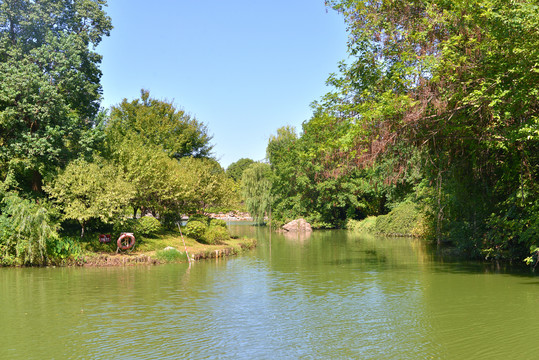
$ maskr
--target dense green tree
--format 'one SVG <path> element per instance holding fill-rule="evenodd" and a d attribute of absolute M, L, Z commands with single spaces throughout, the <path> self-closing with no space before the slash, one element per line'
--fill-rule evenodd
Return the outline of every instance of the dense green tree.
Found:
<path fill-rule="evenodd" d="M 92 219 L 99 219 L 106 223 L 122 218 L 125 212 L 125 208 L 135 195 L 135 189 L 132 183 L 125 180 L 123 172 L 111 164 L 102 160 L 90 163 L 80 159 L 72 162 L 54 179 L 51 184 L 44 187 L 45 190 L 62 211 L 64 219 L 78 220 L 82 228 L 81 237 L 83 236 L 87 222 Z"/>
<path fill-rule="evenodd" d="M 282 221 L 296 218 L 299 216 L 305 216 L 299 203 L 298 178 L 300 174 L 296 171 L 298 168 L 297 163 L 299 155 L 298 142 L 298 138 L 295 128 L 287 126 L 277 129 L 277 134 L 270 137 L 266 151 L 268 160 L 275 177 L 272 188 L 273 200 L 273 207 L 277 216 L 275 220 Z"/>
<path fill-rule="evenodd" d="M 250 214 L 254 221 L 260 224 L 264 223 L 264 218 L 271 210 L 271 193 L 273 178 L 270 165 L 263 163 L 252 163 L 243 173 L 241 183 L 242 194 L 244 199 L 247 210 Z"/>
<path fill-rule="evenodd" d="M 0 177 L 5 177 L 8 171 L 13 170 L 21 186 L 40 192 L 44 174 L 55 171 L 57 166 L 64 166 L 82 151 L 90 151 L 93 146 L 91 132 L 98 112 L 101 92 L 99 64 L 102 58 L 93 49 L 99 44 L 103 36 L 107 36 L 112 28 L 110 19 L 103 10 L 106 2 L 102 0 L 39 1 L 17 0 L 0 1 Z"/>
<path fill-rule="evenodd" d="M 274 217 L 277 222 L 290 220 L 299 217 L 307 218 L 314 227 L 342 227 L 346 218 L 359 218 L 379 214 L 384 208 L 384 194 L 387 188 L 373 179 L 377 172 L 371 168 L 359 169 L 356 164 L 357 157 L 350 152 L 343 149 L 341 137 L 347 133 L 345 124 L 336 117 L 329 114 L 318 107 L 310 120 L 303 124 L 303 133 L 296 139 L 290 129 L 281 129 L 276 136 L 272 137 L 268 146 L 268 154 L 275 178 L 273 189 L 274 197 Z"/>
<path fill-rule="evenodd" d="M 398 160 L 396 150 L 411 145 L 417 147 L 422 157 L 423 181 L 418 181 L 433 223 L 438 241 L 448 240 L 473 253 L 512 257 L 535 242 L 534 237 L 539 231 L 537 217 L 533 214 L 539 197 L 538 178 L 538 82 L 539 10 L 537 1 L 512 2 L 500 0 L 449 1 L 437 0 L 404 2 L 395 0 L 379 2 L 353 1 L 325 1 L 344 15 L 350 30 L 349 50 L 353 60 L 350 65 L 341 65 L 341 73 L 329 79 L 336 90 L 323 98 L 321 104 L 331 114 L 339 117 L 350 126 L 350 131 L 342 137 L 343 147 L 358 157 L 358 166 L 365 166 L 369 158 L 391 155 Z M 408 158 L 404 157 L 392 167 L 403 177 L 406 173 Z M 389 182 L 396 171 L 387 171 L 386 177 Z"/>
<path fill-rule="evenodd" d="M 538 89 L 539 4 L 536 0 L 510 2 L 501 0 L 455 0 L 399 1 L 333 0 L 325 3 L 344 15 L 349 31 L 349 63 L 340 63 L 339 74 L 332 74 L 327 82 L 334 89 L 313 105 L 313 117 L 303 124 L 303 131 L 298 137 L 292 129 L 282 128 L 270 139 L 267 152 L 274 176 L 273 194 L 276 217 L 287 219 L 300 215 L 334 226 L 346 217 L 359 219 L 369 215 L 385 214 L 402 202 L 419 202 L 427 213 L 431 229 L 426 229 L 440 242 L 451 242 L 473 256 L 519 257 L 531 246 L 535 249 L 539 232 L 539 169 L 539 106 Z"/>
<path fill-rule="evenodd" d="M 180 160 L 180 171 L 178 178 L 185 201 L 183 208 L 192 212 L 202 212 L 211 207 L 226 207 L 234 200 L 234 181 L 226 175 L 224 170 L 216 160 L 204 158 L 200 159 L 189 157 L 185 157 Z"/>
<path fill-rule="evenodd" d="M 180 195 L 179 185 L 177 179 L 177 175 L 180 171 L 178 161 L 169 157 L 160 147 L 152 144 L 145 144 L 143 138 L 139 137 L 131 137 L 115 144 L 114 161 L 115 165 L 123 171 L 125 180 L 134 186 L 135 194 L 131 199 L 130 204 L 134 211 L 134 216 L 140 209 L 142 213 L 150 212 L 156 215 L 175 208 Z"/>
<path fill-rule="evenodd" d="M 241 181 L 242 175 L 245 170 L 252 164 L 254 163 L 254 160 L 247 158 L 243 158 L 229 165 L 227 169 L 226 170 L 226 174 L 230 177 L 235 181 L 237 182 Z"/>
<path fill-rule="evenodd" d="M 126 98 L 117 106 L 112 106 L 110 118 L 107 128 L 108 137 L 112 147 L 121 142 L 127 138 L 138 137 L 142 138 L 145 144 L 160 146 L 170 157 L 178 159 L 186 156 L 199 157 L 209 157 L 212 148 L 210 144 L 211 138 L 205 125 L 182 110 L 177 109 L 173 103 L 151 98 L 148 90 L 141 90 L 141 98 L 129 102 Z"/>
<path fill-rule="evenodd" d="M 178 110 L 172 103 L 151 98 L 148 91 L 142 89 L 140 98 L 130 102 L 125 99 L 118 105 L 113 107 L 105 128 L 107 155 L 124 171 L 126 179 L 135 186 L 136 193 L 131 202 L 135 214 L 139 211 L 152 213 L 171 225 L 183 213 L 187 213 L 206 206 L 222 197 L 216 193 L 222 188 L 210 185 L 216 176 L 209 176 L 211 172 L 224 173 L 220 166 L 215 170 L 216 161 L 207 159 L 212 148 L 206 126 L 182 110 Z M 212 168 L 206 172 L 205 167 Z"/>

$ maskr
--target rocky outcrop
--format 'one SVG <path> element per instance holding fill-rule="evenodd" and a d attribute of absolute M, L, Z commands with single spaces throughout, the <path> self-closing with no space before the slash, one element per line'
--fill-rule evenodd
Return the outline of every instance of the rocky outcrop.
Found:
<path fill-rule="evenodd" d="M 311 232 L 312 230 L 311 225 L 305 220 L 301 218 L 292 221 L 286 224 L 282 227 L 282 229 L 288 232 Z"/>

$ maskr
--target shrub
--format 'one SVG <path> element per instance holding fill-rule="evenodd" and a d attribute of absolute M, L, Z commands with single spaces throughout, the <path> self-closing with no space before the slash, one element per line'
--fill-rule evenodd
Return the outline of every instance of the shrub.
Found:
<path fill-rule="evenodd" d="M 181 222 L 182 221 L 180 212 L 175 211 L 170 211 L 166 212 L 162 213 L 164 214 L 160 214 L 160 220 L 163 227 L 168 230 L 172 230 L 177 229 L 177 222 Z"/>
<path fill-rule="evenodd" d="M 227 228 L 220 226 L 212 226 L 207 229 L 204 235 L 204 238 L 205 242 L 211 245 L 215 245 L 220 244 L 224 241 L 230 239 L 230 236 Z"/>
<path fill-rule="evenodd" d="M 104 223 L 101 219 L 97 218 L 92 218 L 86 223 L 85 228 L 85 236 L 92 234 L 101 233 L 109 233 L 113 232 L 114 228 L 114 224 L 115 222 L 111 223 Z M 70 234 L 74 237 L 80 237 L 80 225 L 77 221 L 78 230 L 76 226 L 73 231 L 66 232 L 64 227 L 62 233 L 65 234 Z M 129 226 L 136 224 L 133 220 Z M 67 222 L 65 220 L 62 225 Z M 120 221 L 119 218 L 116 222 Z"/>
<path fill-rule="evenodd" d="M 84 251 L 97 252 L 112 252 L 116 251 L 117 247 L 117 240 L 119 236 L 115 236 L 111 233 L 111 242 L 105 243 L 99 242 L 98 234 L 91 234 L 90 236 L 86 236 L 80 240 Z M 107 231 L 102 233 L 108 233 Z"/>
<path fill-rule="evenodd" d="M 66 237 L 60 238 L 60 237 L 52 241 L 47 242 L 47 252 L 50 259 L 52 263 L 60 265 L 66 264 L 70 262 L 70 260 L 76 262 L 81 261 L 83 252 L 79 238 L 74 238 Z"/>
<path fill-rule="evenodd" d="M 202 240 L 206 231 L 206 226 L 203 222 L 197 221 L 189 221 L 188 223 L 183 229 L 184 234 L 189 237 L 198 241 L 198 240 Z"/>
<path fill-rule="evenodd" d="M 331 229 L 335 227 L 336 226 L 332 224 L 327 222 L 321 221 L 316 221 L 312 222 L 308 222 L 310 223 L 312 229 Z"/>
<path fill-rule="evenodd" d="M 376 219 L 375 232 L 390 235 L 412 235 L 413 231 L 418 225 L 418 221 L 420 221 L 420 212 L 415 204 L 410 202 L 403 202 L 395 207 L 389 214 L 380 216 Z"/>
<path fill-rule="evenodd" d="M 128 232 L 133 233 L 136 237 L 138 236 L 137 227 L 138 222 L 137 219 L 124 219 L 124 220 L 114 223 L 113 228 L 112 241 L 116 242 L 115 238 L 116 239 L 119 237 L 121 233 Z"/>
<path fill-rule="evenodd" d="M 144 216 L 137 220 L 136 229 L 137 233 L 141 235 L 146 236 L 154 235 L 161 231 L 162 227 L 160 222 L 156 218 L 149 216 Z"/>
<path fill-rule="evenodd" d="M 222 227 L 226 229 L 228 228 L 226 222 L 226 221 L 219 219 L 211 219 L 210 222 L 210 227 L 213 227 L 218 226 Z"/>
<path fill-rule="evenodd" d="M 350 219 L 347 223 L 346 228 L 353 231 L 385 235 L 412 236 L 417 236 L 421 237 L 427 234 L 426 220 L 424 214 L 419 210 L 418 206 L 411 202 L 404 202 L 397 205 L 388 215 L 370 216 L 360 221 Z"/>
<path fill-rule="evenodd" d="M 356 220 L 350 219 L 347 221 L 346 228 L 353 231 L 359 232 L 363 232 L 372 233 L 375 231 L 376 221 L 377 218 L 374 216 L 370 216 L 362 220 Z"/>
<path fill-rule="evenodd" d="M 193 214 L 195 215 L 190 215 L 189 218 L 188 222 L 198 221 L 199 222 L 203 223 L 205 226 L 209 226 L 210 224 L 211 218 L 205 215 L 201 214 Z"/>

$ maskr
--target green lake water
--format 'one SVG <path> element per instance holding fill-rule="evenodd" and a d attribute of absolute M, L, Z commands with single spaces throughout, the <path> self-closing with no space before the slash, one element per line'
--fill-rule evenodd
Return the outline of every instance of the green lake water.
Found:
<path fill-rule="evenodd" d="M 444 260 L 429 251 L 422 242 L 410 239 L 365 237 L 341 231 L 320 231 L 304 237 L 270 234 L 266 229 L 247 226 L 231 226 L 234 233 L 258 238 L 258 248 L 236 257 L 198 262 L 189 268 L 187 264 L 101 268 L 58 268 L 0 269 L 0 359 L 505 359 L 539 359 L 539 279 L 529 270 Z"/>

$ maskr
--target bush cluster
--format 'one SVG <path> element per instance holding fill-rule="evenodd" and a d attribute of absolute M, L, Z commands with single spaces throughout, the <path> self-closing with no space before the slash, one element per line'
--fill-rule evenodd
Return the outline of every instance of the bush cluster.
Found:
<path fill-rule="evenodd" d="M 209 224 L 211 228 L 212 227 L 221 227 L 227 229 L 227 226 L 226 221 L 219 219 L 211 219 Z"/>
<path fill-rule="evenodd" d="M 230 239 L 230 235 L 225 221 L 218 219 L 211 219 L 206 216 L 198 214 L 190 217 L 188 222 L 183 231 L 185 235 L 198 241 L 213 245 L 220 244 L 224 241 Z"/>
<path fill-rule="evenodd" d="M 119 237 L 121 233 L 128 232 L 130 232 L 134 234 L 136 239 L 138 235 L 137 228 L 137 219 L 125 219 L 125 220 L 118 222 L 114 223 L 113 228 L 112 241 L 115 242 L 118 237 Z"/>
<path fill-rule="evenodd" d="M 198 241 L 203 240 L 203 237 L 207 226 L 203 222 L 196 220 L 192 221 L 189 221 L 187 225 L 186 225 L 184 229 L 184 233 L 185 235 Z"/>
<path fill-rule="evenodd" d="M 200 214 L 189 215 L 189 221 L 187 222 L 193 222 L 197 221 L 203 223 L 205 226 L 209 226 L 212 219 L 206 215 Z"/>
<path fill-rule="evenodd" d="M 204 239 L 206 243 L 214 245 L 215 244 L 220 244 L 224 241 L 229 239 L 230 235 L 227 228 L 226 227 L 218 226 L 210 226 L 210 227 L 206 229 L 206 231 L 204 235 Z"/>
<path fill-rule="evenodd" d="M 145 216 L 138 219 L 136 226 L 136 230 L 140 235 L 147 236 L 151 236 L 155 235 L 161 231 L 162 227 L 160 221 L 153 217 L 149 216 Z"/>
<path fill-rule="evenodd" d="M 403 202 L 395 207 L 388 215 L 372 216 L 366 218 L 360 221 L 349 219 L 346 227 L 350 230 L 369 233 L 395 236 L 422 236 L 426 232 L 425 227 L 425 217 L 422 212 L 418 209 L 417 205 L 411 202 Z"/>
<path fill-rule="evenodd" d="M 168 230 L 173 230 L 177 229 L 177 223 L 182 221 L 181 220 L 181 214 L 175 211 L 166 211 L 159 215 L 161 216 L 160 217 L 161 223 L 164 228 Z"/>

